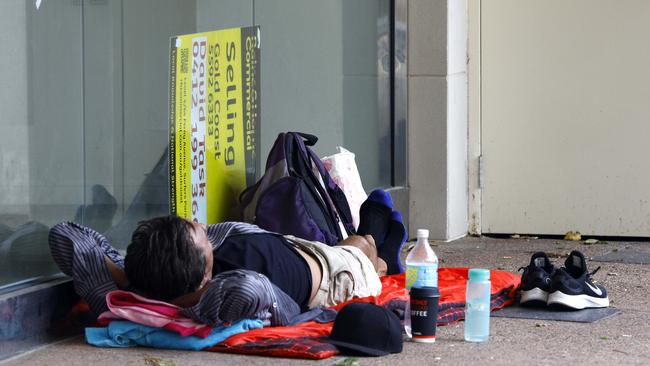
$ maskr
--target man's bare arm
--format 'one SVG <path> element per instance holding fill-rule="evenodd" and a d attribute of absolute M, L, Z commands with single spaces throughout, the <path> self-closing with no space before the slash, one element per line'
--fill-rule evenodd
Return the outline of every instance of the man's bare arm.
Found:
<path fill-rule="evenodd" d="M 118 266 L 114 263 L 106 256 L 104 256 L 105 262 L 107 266 L 109 272 L 113 280 L 118 287 L 123 290 L 127 289 L 129 286 L 129 282 L 123 269 Z"/>

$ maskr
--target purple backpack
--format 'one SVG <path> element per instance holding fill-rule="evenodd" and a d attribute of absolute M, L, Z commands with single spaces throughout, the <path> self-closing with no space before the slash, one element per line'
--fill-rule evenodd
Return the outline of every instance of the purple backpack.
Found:
<path fill-rule="evenodd" d="M 283 234 L 289 234 L 304 239 L 318 241 L 330 245 L 334 245 L 344 238 L 342 230 L 349 234 L 354 234 L 351 212 L 345 195 L 332 179 L 317 155 L 309 148 L 319 140 L 316 136 L 295 132 L 288 132 L 279 134 L 268 156 L 264 175 L 256 184 L 246 189 L 239 197 L 244 221 L 256 224 L 263 229 Z"/>

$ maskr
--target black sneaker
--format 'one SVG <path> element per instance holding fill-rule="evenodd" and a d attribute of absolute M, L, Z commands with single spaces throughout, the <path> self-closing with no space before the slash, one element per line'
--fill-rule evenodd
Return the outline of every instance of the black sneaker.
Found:
<path fill-rule="evenodd" d="M 554 267 L 551 263 L 547 255 L 543 252 L 537 252 L 531 256 L 530 264 L 526 267 L 520 267 L 524 270 L 521 281 L 521 295 L 520 304 L 524 306 L 545 306 L 547 302 L 551 286 L 551 275 L 554 271 Z"/>
<path fill-rule="evenodd" d="M 565 262 L 565 266 L 556 270 L 551 279 L 551 284 L 552 290 L 549 295 L 547 305 L 552 306 L 557 305 L 574 309 L 597 308 L 609 307 L 609 301 L 605 287 L 592 283 L 591 276 L 601 268 L 599 267 L 591 273 L 587 273 L 586 261 L 583 254 L 578 251 L 572 251 L 569 255 Z"/>

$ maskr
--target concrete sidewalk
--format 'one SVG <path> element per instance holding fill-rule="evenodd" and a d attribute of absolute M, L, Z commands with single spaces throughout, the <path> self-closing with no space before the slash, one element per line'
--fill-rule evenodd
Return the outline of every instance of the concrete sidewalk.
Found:
<path fill-rule="evenodd" d="M 589 365 L 599 364 L 650 365 L 650 265 L 591 262 L 589 258 L 615 250 L 631 250 L 650 252 L 650 243 L 612 242 L 605 244 L 586 245 L 581 242 L 541 239 L 536 240 L 514 239 L 466 238 L 449 243 L 435 243 L 434 249 L 441 260 L 441 267 L 463 266 L 496 268 L 516 272 L 520 266 L 527 265 L 532 252 L 545 250 L 557 266 L 562 264 L 566 255 L 573 249 L 581 250 L 588 259 L 589 270 L 602 267 L 594 277 L 597 282 L 605 286 L 608 291 L 612 306 L 619 308 L 623 313 L 614 317 L 589 324 L 521 319 L 491 318 L 491 339 L 483 345 L 463 342 L 463 322 L 438 328 L 438 342 L 432 345 L 405 343 L 404 351 L 400 354 L 377 358 L 358 358 L 358 365 L 417 365 L 444 364 L 455 365 L 488 364 L 492 365 L 533 364 L 547 365 L 556 364 Z M 215 353 L 170 351 L 141 348 L 129 349 L 101 349 L 86 345 L 80 337 L 40 349 L 0 363 L 1 366 L 18 365 L 49 365 L 53 366 L 92 365 L 153 365 L 157 366 L 224 365 L 333 365 L 345 359 L 341 357 L 320 361 L 310 361 L 242 356 Z"/>

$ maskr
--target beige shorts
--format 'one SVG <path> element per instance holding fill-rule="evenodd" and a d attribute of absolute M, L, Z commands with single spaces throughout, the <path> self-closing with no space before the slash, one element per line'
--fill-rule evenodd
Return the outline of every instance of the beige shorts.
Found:
<path fill-rule="evenodd" d="M 320 264 L 323 272 L 321 284 L 316 295 L 309 304 L 309 308 L 320 306 L 332 306 L 350 300 L 355 297 L 377 296 L 381 293 L 382 285 L 373 265 L 366 255 L 358 248 L 350 246 L 338 246 L 332 247 L 319 242 L 305 240 L 287 234 L 286 239 L 298 248 L 316 258 Z"/>

